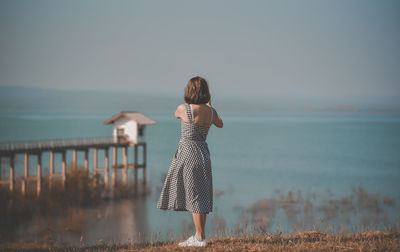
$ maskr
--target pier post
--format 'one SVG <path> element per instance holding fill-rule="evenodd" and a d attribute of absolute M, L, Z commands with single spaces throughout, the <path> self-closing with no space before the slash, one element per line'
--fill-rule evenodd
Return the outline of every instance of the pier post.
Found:
<path fill-rule="evenodd" d="M 109 156 L 108 158 L 109 154 L 109 148 L 107 148 L 109 147 L 105 148 L 105 152 L 104 163 L 105 167 L 103 168 L 105 169 L 104 172 L 104 178 L 105 188 L 108 189 L 109 185 Z"/>
<path fill-rule="evenodd" d="M 63 151 L 62 152 L 62 160 L 61 169 L 62 183 L 62 187 L 65 188 L 66 174 L 66 150 L 65 150 Z"/>
<path fill-rule="evenodd" d="M 134 146 L 134 187 L 136 192 L 137 192 L 138 182 L 138 146 L 136 143 Z"/>
<path fill-rule="evenodd" d="M 85 172 L 86 171 L 87 172 L 89 171 L 88 166 L 88 154 L 89 150 L 87 149 L 84 150 L 85 154 L 84 167 Z"/>
<path fill-rule="evenodd" d="M 93 185 L 96 186 L 96 182 L 97 168 L 97 163 L 98 159 L 97 155 L 98 151 L 97 153 L 97 148 L 94 148 L 93 151 L 93 179 L 94 177 L 93 181 Z"/>
<path fill-rule="evenodd" d="M 73 164 L 72 165 L 72 169 L 75 170 L 77 169 L 77 153 L 76 149 L 72 149 L 72 160 Z"/>
<path fill-rule="evenodd" d="M 104 160 L 104 168 L 99 168 L 98 165 L 98 149 L 96 148 L 94 148 L 93 157 L 94 157 L 93 162 L 93 177 L 96 178 L 98 171 L 104 171 L 104 180 L 105 188 L 108 188 L 109 180 L 109 171 L 108 173 L 109 165 L 109 161 L 108 154 L 109 156 L 108 147 L 105 147 L 104 149 L 105 153 Z M 96 186 L 97 182 L 97 179 L 94 179 L 93 181 L 93 185 Z"/>
<path fill-rule="evenodd" d="M 49 189 L 53 188 L 52 187 L 52 183 L 54 171 L 54 153 L 51 149 L 49 152 Z"/>
<path fill-rule="evenodd" d="M 37 193 L 38 197 L 40 195 L 41 187 L 41 158 L 42 154 L 40 151 L 37 155 Z"/>
<path fill-rule="evenodd" d="M 147 147 L 146 143 L 143 143 L 143 185 L 146 185 L 146 165 L 147 151 Z"/>
<path fill-rule="evenodd" d="M 14 153 L 10 155 L 9 164 L 10 162 L 9 171 L 9 187 L 10 191 L 12 191 L 14 190 L 15 182 L 14 174 L 15 170 L 15 155 Z"/>
<path fill-rule="evenodd" d="M 116 179 L 117 167 L 116 167 L 118 162 L 117 161 L 118 156 L 117 153 L 118 150 L 117 147 L 113 146 L 112 149 L 112 159 L 113 157 L 112 164 L 112 171 L 111 178 L 112 182 L 111 182 L 113 189 L 116 185 L 117 180 Z"/>
<path fill-rule="evenodd" d="M 127 183 L 127 171 L 128 165 L 127 150 L 127 146 L 123 146 L 122 149 L 123 166 L 122 181 L 123 179 L 123 186 L 126 187 Z"/>
<path fill-rule="evenodd" d="M 27 182 L 29 175 L 29 153 L 25 152 L 24 155 L 24 177 L 22 181 L 22 186 L 21 190 L 23 195 L 25 195 L 27 187 Z"/>

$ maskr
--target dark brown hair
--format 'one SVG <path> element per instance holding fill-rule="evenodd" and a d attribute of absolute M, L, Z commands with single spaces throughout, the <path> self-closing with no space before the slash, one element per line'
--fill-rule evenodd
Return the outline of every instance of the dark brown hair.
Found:
<path fill-rule="evenodd" d="M 184 98 L 185 102 L 189 104 L 205 104 L 209 102 L 211 98 L 211 96 L 209 90 L 207 81 L 204 78 L 197 76 L 189 80 L 189 81 L 185 89 Z"/>

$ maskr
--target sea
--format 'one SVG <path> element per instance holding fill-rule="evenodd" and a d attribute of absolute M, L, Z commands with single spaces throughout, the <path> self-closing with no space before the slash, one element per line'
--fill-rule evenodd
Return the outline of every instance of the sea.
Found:
<path fill-rule="evenodd" d="M 345 113 L 238 113 L 221 111 L 220 115 L 224 123 L 224 128 L 211 127 L 207 140 L 211 155 L 213 184 L 213 211 L 207 215 L 206 237 L 244 234 L 251 231 L 272 233 L 279 232 L 291 233 L 299 230 L 328 229 L 334 232 L 374 229 L 384 230 L 399 227 L 400 219 L 400 114 Z M 179 141 L 180 133 L 180 122 L 172 113 L 145 113 L 158 124 L 147 126 L 145 132 L 147 147 L 147 183 L 151 191 L 147 197 L 129 198 L 116 201 L 109 200 L 95 207 L 78 207 L 58 216 L 37 216 L 21 227 L 16 227 L 16 241 L 42 241 L 48 232 L 52 234 L 55 241 L 72 245 L 86 245 L 104 243 L 119 243 L 184 239 L 195 232 L 190 212 L 162 210 L 156 208 L 161 188 Z M 19 112 L 1 111 L 0 116 L 0 142 L 14 141 L 112 136 L 113 126 L 103 124 L 112 114 L 100 112 L 65 113 L 55 112 Z M 23 155 L 17 155 L 16 168 L 16 177 L 23 176 Z M 66 227 L 74 217 L 80 224 L 79 229 L 72 231 Z M 44 176 L 48 171 L 48 152 L 41 157 L 44 165 Z M 35 157 L 30 157 L 30 174 L 36 174 Z M 2 177 L 8 177 L 7 160 L 3 159 Z M 61 157 L 55 155 L 56 171 L 60 170 Z M 78 152 L 78 164 L 83 164 L 84 153 Z M 89 167 L 91 171 L 93 152 L 89 152 Z M 71 152 L 67 151 L 67 162 L 72 161 Z M 104 165 L 101 152 L 98 166 Z"/>

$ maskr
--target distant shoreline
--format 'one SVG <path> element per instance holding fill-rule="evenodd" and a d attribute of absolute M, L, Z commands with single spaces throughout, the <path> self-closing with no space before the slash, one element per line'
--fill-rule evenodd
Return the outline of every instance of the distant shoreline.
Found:
<path fill-rule="evenodd" d="M 102 90 L 65 90 L 50 88 L 41 88 L 17 86 L 0 86 L 0 112 L 14 112 L 53 113 L 75 113 L 79 112 L 90 113 L 102 113 L 115 114 L 122 110 L 135 110 L 146 114 L 153 113 L 169 113 L 175 111 L 177 105 L 183 102 L 183 93 L 142 93 L 130 91 Z M 351 113 L 360 114 L 370 113 L 375 114 L 400 114 L 400 96 L 366 95 L 319 96 L 311 95 L 276 95 L 272 94 L 253 96 L 243 94 L 239 95 L 217 94 L 213 96 L 213 105 L 221 113 L 280 113 L 284 114 L 291 113 L 308 113 L 347 114 Z"/>

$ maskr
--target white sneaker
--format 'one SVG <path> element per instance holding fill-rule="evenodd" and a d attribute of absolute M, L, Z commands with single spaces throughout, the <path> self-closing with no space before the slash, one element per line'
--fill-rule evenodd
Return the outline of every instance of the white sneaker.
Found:
<path fill-rule="evenodd" d="M 178 245 L 181 246 L 185 247 L 190 246 L 197 246 L 202 247 L 207 246 L 207 242 L 206 239 L 200 241 L 194 236 L 196 235 L 193 235 L 190 237 L 185 241 L 179 243 Z"/>

